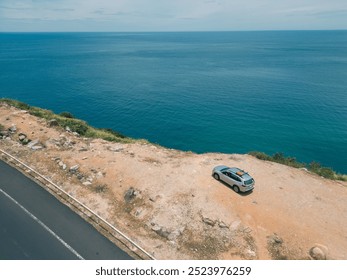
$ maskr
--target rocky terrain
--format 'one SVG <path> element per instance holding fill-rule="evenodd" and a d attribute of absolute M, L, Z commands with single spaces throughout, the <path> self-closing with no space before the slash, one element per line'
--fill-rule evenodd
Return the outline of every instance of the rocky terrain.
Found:
<path fill-rule="evenodd" d="M 53 120 L 49 121 L 38 118 L 6 104 L 0 104 L 0 123 L 3 127 L 0 133 L 0 148 L 14 155 L 39 172 L 49 178 L 125 233 L 158 259 L 347 259 L 347 182 L 327 180 L 303 170 L 257 159 L 249 155 L 211 153 L 207 154 L 197 154 L 168 149 L 142 141 L 131 143 L 116 143 L 99 139 L 83 138 L 67 127 L 62 129 Z M 210 174 L 213 167 L 220 164 L 239 167 L 247 171 L 255 178 L 256 186 L 253 192 L 246 194 L 237 194 L 226 185 L 215 180 Z"/>

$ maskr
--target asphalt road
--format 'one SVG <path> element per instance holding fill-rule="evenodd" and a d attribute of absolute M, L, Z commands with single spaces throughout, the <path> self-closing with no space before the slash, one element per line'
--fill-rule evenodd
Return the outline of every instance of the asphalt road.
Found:
<path fill-rule="evenodd" d="M 90 259 L 94 260 L 103 259 L 128 260 L 132 258 L 102 235 L 92 226 L 49 193 L 17 170 L 0 160 L 0 259 L 14 260 L 16 259 L 23 260 L 27 259 L 42 260 L 57 260 Z"/>

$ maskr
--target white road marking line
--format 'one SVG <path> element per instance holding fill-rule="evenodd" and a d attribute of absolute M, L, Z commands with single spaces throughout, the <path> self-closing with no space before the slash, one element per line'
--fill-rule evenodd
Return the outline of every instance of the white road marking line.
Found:
<path fill-rule="evenodd" d="M 68 244 L 54 232 L 47 226 L 34 215 L 31 213 L 23 206 L 8 194 L 3 190 L 0 187 L 0 192 L 3 194 L 18 206 L 28 215 L 33 219 L 39 224 L 52 235 L 61 243 L 71 252 L 80 259 L 83 260 L 85 259 L 79 254 Z"/>

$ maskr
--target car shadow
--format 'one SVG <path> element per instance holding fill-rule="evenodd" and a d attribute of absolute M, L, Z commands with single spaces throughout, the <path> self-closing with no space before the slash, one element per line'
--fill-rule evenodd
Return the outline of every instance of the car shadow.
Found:
<path fill-rule="evenodd" d="M 247 196 L 251 194 L 252 192 L 253 194 L 253 189 L 245 192 L 240 192 L 236 193 L 230 185 L 221 180 L 217 180 L 212 176 L 214 179 L 215 180 L 219 182 L 220 183 L 221 183 L 230 189 L 235 193 L 241 196 Z"/>

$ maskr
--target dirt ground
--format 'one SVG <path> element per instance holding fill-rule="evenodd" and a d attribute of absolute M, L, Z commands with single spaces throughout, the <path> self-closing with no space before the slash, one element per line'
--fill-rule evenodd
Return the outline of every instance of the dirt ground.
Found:
<path fill-rule="evenodd" d="M 125 233 L 158 259 L 347 259 L 347 182 L 327 180 L 303 170 L 257 159 L 249 155 L 212 153 L 206 154 L 197 154 L 164 148 L 142 141 L 130 144 L 113 143 L 98 139 L 87 139 L 28 114 L 28 113 L 3 104 L 0 107 L 0 122 L 8 133 L 4 133 L 0 138 L 0 148 L 9 152 L 49 178 Z M 255 178 L 256 184 L 254 191 L 247 194 L 237 194 L 226 185 L 214 179 L 211 175 L 212 168 L 220 164 L 238 167 L 247 171 Z M 33 140 L 27 145 L 23 145 L 26 139 Z"/>

